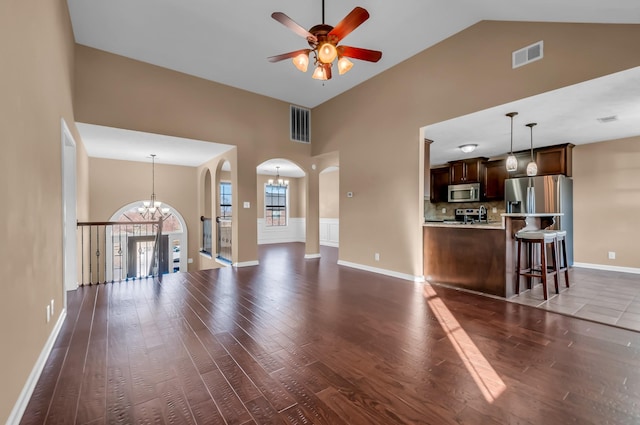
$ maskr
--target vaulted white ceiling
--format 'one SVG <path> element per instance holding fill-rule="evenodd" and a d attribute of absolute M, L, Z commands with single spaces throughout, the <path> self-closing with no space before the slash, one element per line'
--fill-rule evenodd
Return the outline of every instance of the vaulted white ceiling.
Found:
<path fill-rule="evenodd" d="M 348 73 L 322 83 L 311 78 L 312 69 L 302 74 L 287 60 L 275 64 L 267 62 L 267 57 L 308 47 L 305 40 L 271 18 L 271 13 L 280 10 L 306 29 L 322 22 L 322 0 L 252 0 L 234 1 L 212 0 L 68 0 L 74 35 L 77 43 L 310 108 L 317 106 L 456 33 L 482 20 L 614 23 L 640 23 L 640 3 L 636 0 L 442 0 L 350 1 L 325 0 L 325 22 L 334 26 L 357 5 L 366 8 L 372 17 L 346 37 L 341 44 L 384 51 L 378 64 L 354 60 L 354 68 Z M 541 105 L 540 98 L 525 99 L 427 128 L 424 134 L 437 141 L 432 146 L 432 164 L 464 157 L 455 147 L 468 142 L 479 143 L 479 149 L 471 155 L 497 156 L 507 150 L 508 124 L 503 114 L 515 109 L 522 114 L 514 121 L 521 126 L 530 121 L 540 121 L 533 134 L 538 145 L 566 142 L 581 143 L 595 142 L 594 133 L 603 133 L 605 129 L 594 124 L 594 117 L 620 114 L 629 116 L 630 103 L 638 104 L 640 97 L 637 90 L 625 93 L 629 85 L 619 78 L 585 86 L 593 100 L 606 107 L 598 109 L 582 107 L 589 104 L 584 96 L 577 103 L 566 96 L 573 91 L 555 91 Z M 141 161 L 135 155 L 147 157 L 152 151 L 167 148 L 170 140 L 161 136 L 151 137 L 137 135 L 142 147 L 138 150 L 115 148 L 117 135 L 125 137 L 125 133 L 81 126 L 80 132 L 91 156 L 114 157 L 108 146 L 99 147 L 100 137 L 109 132 L 112 148 L 131 155 L 125 159 Z M 616 129 L 615 134 L 627 135 L 638 130 L 626 118 L 609 125 L 606 130 Z M 182 158 L 183 166 L 193 160 L 202 163 L 216 153 L 194 151 L 192 159 Z M 527 148 L 529 137 L 516 136 L 513 149 Z M 632 84 L 638 84 L 638 71 L 626 74 Z M 207 146 L 200 141 L 202 149 L 229 149 L 225 146 Z M 186 141 L 195 149 L 198 141 Z M 549 100 L 557 107 L 548 108 Z"/>
<path fill-rule="evenodd" d="M 632 23 L 640 22 L 639 0 L 404 0 L 386 1 L 364 0 L 325 0 L 325 22 L 334 26 L 357 5 L 366 8 L 372 17 L 345 38 L 342 44 L 384 51 L 379 63 L 356 61 L 352 71 L 324 82 L 311 79 L 312 67 L 304 74 L 296 70 L 289 59 L 275 64 L 267 62 L 267 57 L 308 47 L 306 41 L 270 17 L 272 12 L 281 11 L 306 29 L 322 22 L 322 0 L 134 0 L 68 0 L 75 39 L 77 43 L 164 67 L 306 107 L 314 107 L 458 32 L 482 20 Z"/>

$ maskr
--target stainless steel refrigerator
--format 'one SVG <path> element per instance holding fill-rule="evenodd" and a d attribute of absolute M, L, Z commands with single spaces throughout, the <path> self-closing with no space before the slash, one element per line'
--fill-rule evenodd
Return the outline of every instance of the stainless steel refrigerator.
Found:
<path fill-rule="evenodd" d="M 566 245 L 569 265 L 573 265 L 573 180 L 563 175 L 546 176 L 526 177 L 509 179 L 505 180 L 505 195 L 506 211 L 514 213 L 563 213 L 564 215 L 555 218 L 554 229 L 567 231 Z"/>

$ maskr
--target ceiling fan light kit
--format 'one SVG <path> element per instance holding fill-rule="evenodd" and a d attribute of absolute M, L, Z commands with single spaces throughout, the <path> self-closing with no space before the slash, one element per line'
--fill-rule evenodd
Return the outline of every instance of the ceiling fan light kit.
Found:
<path fill-rule="evenodd" d="M 338 45 L 340 41 L 369 18 L 369 14 L 364 8 L 356 7 L 334 27 L 324 24 L 324 0 L 322 0 L 322 24 L 315 25 L 310 30 L 306 30 L 282 12 L 274 12 L 271 17 L 304 38 L 305 37 L 311 49 L 305 49 L 282 54 L 267 58 L 271 62 L 276 62 L 292 58 L 295 67 L 302 72 L 306 72 L 310 61 L 309 56 L 312 52 L 314 56 L 314 65 L 315 69 L 312 78 L 320 80 L 328 80 L 332 78 L 331 69 L 334 60 L 338 59 L 337 67 L 340 75 L 346 74 L 354 65 L 348 58 L 374 62 L 378 62 L 382 56 L 382 52 L 354 47 Z"/>

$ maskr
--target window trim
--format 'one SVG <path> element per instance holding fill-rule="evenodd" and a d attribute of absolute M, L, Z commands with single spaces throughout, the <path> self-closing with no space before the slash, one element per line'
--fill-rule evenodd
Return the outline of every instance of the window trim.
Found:
<path fill-rule="evenodd" d="M 267 224 L 267 203 L 266 199 L 267 195 L 266 190 L 267 186 L 277 186 L 275 185 L 270 185 L 265 181 L 263 191 L 263 214 L 264 226 L 266 231 L 281 229 L 289 227 L 290 223 L 290 186 L 286 186 L 285 195 L 285 225 L 278 225 L 276 226 Z"/>

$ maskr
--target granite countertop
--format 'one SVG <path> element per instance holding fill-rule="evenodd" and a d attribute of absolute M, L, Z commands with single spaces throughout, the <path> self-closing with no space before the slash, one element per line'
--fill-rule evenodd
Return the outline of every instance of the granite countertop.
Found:
<path fill-rule="evenodd" d="M 501 230 L 505 229 L 504 220 L 499 221 L 490 221 L 486 223 L 471 223 L 465 224 L 461 222 L 443 221 L 427 221 L 422 225 L 425 227 L 437 227 L 456 228 L 467 229 L 471 228 L 478 229 L 497 229 Z"/>
<path fill-rule="evenodd" d="M 502 213 L 501 216 L 504 217 L 545 217 L 558 216 L 562 216 L 565 214 L 563 213 Z"/>

